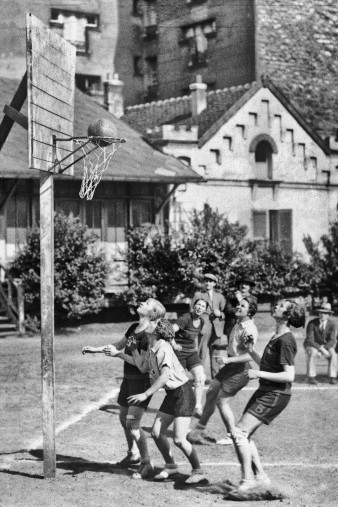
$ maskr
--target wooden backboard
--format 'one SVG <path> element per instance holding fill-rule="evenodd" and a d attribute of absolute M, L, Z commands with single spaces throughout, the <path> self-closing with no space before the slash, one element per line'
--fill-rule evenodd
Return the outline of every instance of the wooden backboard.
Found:
<path fill-rule="evenodd" d="M 47 171 L 54 165 L 53 146 L 53 136 L 62 137 L 73 137 L 75 72 L 76 48 L 46 26 L 30 12 L 27 16 L 27 85 L 28 107 L 28 147 L 29 167 L 41 170 Z M 67 143 L 58 143 L 58 149 L 56 155 L 59 160 L 73 151 L 73 142 Z M 69 157 L 67 164 L 72 162 Z"/>

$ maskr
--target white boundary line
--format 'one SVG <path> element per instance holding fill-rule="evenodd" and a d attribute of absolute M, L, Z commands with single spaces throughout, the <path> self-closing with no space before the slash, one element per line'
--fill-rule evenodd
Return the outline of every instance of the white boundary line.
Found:
<path fill-rule="evenodd" d="M 91 411 L 98 410 L 102 406 L 106 404 L 110 399 L 116 397 L 121 387 L 116 387 L 106 394 L 106 395 L 96 402 L 89 405 L 85 407 L 81 413 L 74 416 L 58 426 L 55 431 L 55 435 L 57 435 L 63 431 L 67 429 L 74 424 L 78 422 L 88 415 Z M 293 386 L 292 389 L 294 391 L 309 391 L 332 390 L 337 389 L 337 386 Z M 28 444 L 27 448 L 33 450 L 38 448 L 43 445 L 43 439 L 44 438 L 40 437 L 32 441 Z M 249 386 L 242 389 L 244 391 L 253 391 L 257 390 L 258 386 L 254 387 Z M 204 389 L 207 390 L 209 386 L 205 386 Z"/>
<path fill-rule="evenodd" d="M 58 426 L 55 431 L 55 435 L 57 435 L 63 431 L 67 429 L 74 424 L 78 422 L 88 415 L 91 411 L 98 410 L 102 406 L 106 404 L 112 398 L 116 397 L 120 389 L 119 387 L 113 389 L 98 401 L 87 406 L 82 410 L 82 412 L 72 417 Z M 41 437 L 30 442 L 27 446 L 28 449 L 31 450 L 37 449 L 43 445 L 43 438 Z"/>
<path fill-rule="evenodd" d="M 118 386 L 109 392 L 98 401 L 87 406 L 82 411 L 82 412 L 70 418 L 66 421 L 58 426 L 55 431 L 56 435 L 67 429 L 81 420 L 93 411 L 99 409 L 110 401 L 111 399 L 116 397 L 120 389 Z M 264 467 L 276 467 L 301 468 L 305 469 L 316 468 L 327 469 L 338 468 L 338 463 L 315 463 L 293 462 L 281 462 L 277 463 L 264 463 Z M 337 387 L 323 386 L 294 386 L 292 390 L 307 390 L 305 391 L 330 390 L 334 389 Z M 201 462 L 205 466 L 213 467 L 220 466 L 234 466 L 239 467 L 239 463 L 228 461 L 226 462 Z M 41 437 L 30 442 L 27 446 L 27 450 L 33 450 L 43 446 L 43 438 Z M 14 455 L 4 460 L 7 462 L 0 465 L 2 469 L 7 469 L 11 467 L 11 463 L 15 460 Z M 253 391 L 257 389 L 257 387 L 247 387 L 242 390 Z M 182 462 L 177 465 L 183 466 L 187 464 Z M 205 387 L 207 390 L 208 386 Z"/>
<path fill-rule="evenodd" d="M 338 386 L 336 385 L 331 385 L 323 386 L 317 385 L 319 386 L 307 385 L 302 385 L 296 386 L 298 385 L 293 385 L 291 389 L 291 393 L 294 391 L 311 391 L 332 390 L 337 390 Z M 256 391 L 259 387 L 259 385 L 258 385 L 254 387 L 245 387 L 240 391 Z M 207 385 L 203 389 L 207 390 L 209 386 Z"/>
<path fill-rule="evenodd" d="M 293 462 L 280 462 L 278 463 L 263 463 L 263 467 L 285 467 L 292 468 L 290 467 L 303 468 L 305 469 L 310 468 L 324 468 L 322 469 L 338 468 L 338 463 L 315 463 Z M 214 467 L 219 466 L 240 466 L 239 463 L 233 462 L 205 462 L 201 461 L 201 464 L 204 466 Z M 178 463 L 178 465 L 186 465 L 186 463 Z"/>

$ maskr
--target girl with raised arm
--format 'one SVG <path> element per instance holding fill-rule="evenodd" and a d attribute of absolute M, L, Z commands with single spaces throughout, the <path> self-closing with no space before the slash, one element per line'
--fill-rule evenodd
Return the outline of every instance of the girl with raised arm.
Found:
<path fill-rule="evenodd" d="M 149 346 L 149 338 L 153 332 L 159 319 L 165 315 L 165 309 L 159 301 L 151 298 L 139 305 L 137 312 L 139 316 L 139 322 L 131 324 L 124 337 L 115 345 L 106 345 L 102 347 L 84 347 L 81 353 L 104 353 L 108 356 L 113 356 L 124 350 L 123 356 L 127 357 L 130 361 L 125 361 L 123 379 L 117 401 L 120 406 L 120 422 L 124 431 L 128 446 L 127 456 L 114 466 L 124 468 L 139 464 L 139 470 L 131 476 L 136 479 L 143 479 L 152 475 L 153 468 L 149 455 L 145 434 L 141 427 L 141 420 L 150 400 L 151 396 L 139 403 L 129 403 L 128 397 L 145 391 L 151 386 L 148 372 L 140 371 L 132 357 L 131 346 L 137 350 L 140 358 L 144 358 Z"/>
<path fill-rule="evenodd" d="M 297 350 L 296 342 L 289 326 L 297 328 L 305 326 L 305 309 L 292 300 L 283 300 L 276 305 L 273 314 L 276 324 L 276 331 L 265 348 L 262 357 L 254 350 L 251 342 L 247 340 L 247 351 L 260 367 L 259 371 L 250 369 L 246 373 L 249 379 L 259 379 L 259 388 L 250 399 L 240 420 L 232 432 L 232 436 L 241 466 L 242 478 L 238 490 L 244 492 L 258 486 L 269 486 L 270 480 L 262 466 L 256 446 L 251 437 L 262 424 L 270 424 L 287 406 L 290 401 L 291 393 L 291 385 L 295 377 L 295 357 Z"/>

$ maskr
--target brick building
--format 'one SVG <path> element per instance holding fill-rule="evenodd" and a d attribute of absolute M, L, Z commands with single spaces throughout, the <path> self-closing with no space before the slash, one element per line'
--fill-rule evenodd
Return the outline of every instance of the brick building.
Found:
<path fill-rule="evenodd" d="M 104 86 L 122 89 L 125 106 L 156 100 L 181 96 L 189 93 L 189 85 L 198 71 L 210 90 L 251 82 L 265 72 L 296 104 L 309 123 L 325 137 L 338 125 L 338 73 L 337 40 L 338 6 L 336 0 L 296 0 L 286 3 L 281 0 L 163 0 L 73 0 L 70 4 L 67 0 L 35 2 L 31 0 L 0 0 L 0 75 L 9 78 L 21 78 L 25 68 L 25 47 L 23 33 L 25 29 L 25 14 L 29 11 L 77 46 L 76 78 L 78 87 L 94 96 L 98 102 L 104 103 Z M 111 111 L 120 116 L 123 109 L 122 101 L 117 110 Z"/>

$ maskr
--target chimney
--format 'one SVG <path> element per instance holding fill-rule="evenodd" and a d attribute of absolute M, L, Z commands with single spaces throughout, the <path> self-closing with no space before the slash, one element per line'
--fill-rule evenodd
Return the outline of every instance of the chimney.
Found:
<path fill-rule="evenodd" d="M 189 85 L 191 93 L 191 97 L 192 115 L 197 117 L 207 106 L 207 100 L 206 96 L 207 84 L 203 83 L 201 75 L 196 75 L 196 82 Z"/>
<path fill-rule="evenodd" d="M 109 112 L 113 114 L 118 118 L 124 115 L 124 107 L 123 92 L 124 82 L 120 80 L 118 74 L 114 74 L 112 78 L 111 74 L 107 74 L 107 79 L 104 83 L 104 103 Z"/>

